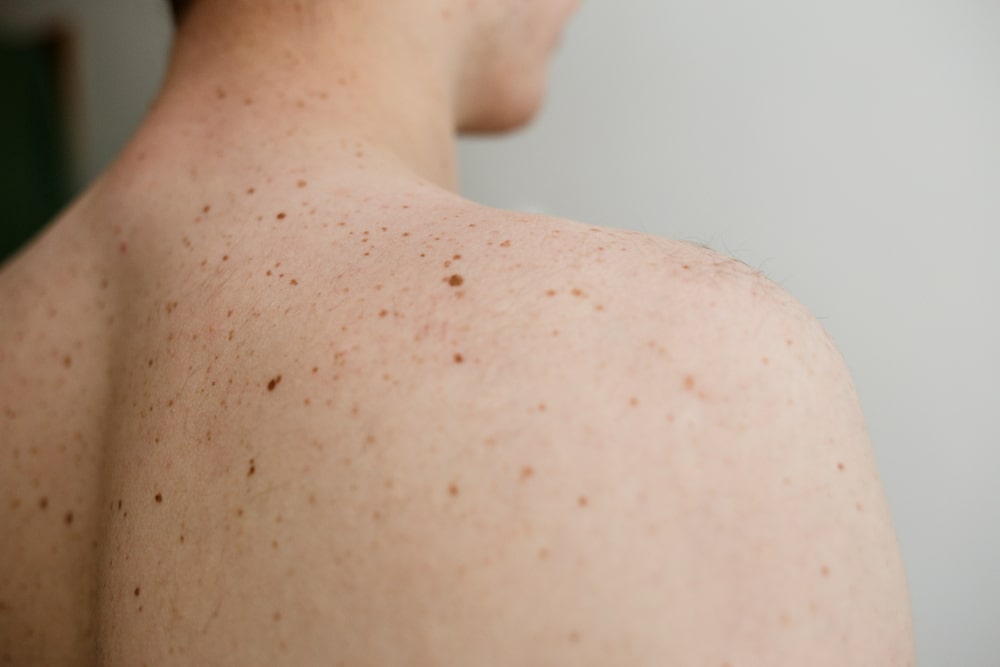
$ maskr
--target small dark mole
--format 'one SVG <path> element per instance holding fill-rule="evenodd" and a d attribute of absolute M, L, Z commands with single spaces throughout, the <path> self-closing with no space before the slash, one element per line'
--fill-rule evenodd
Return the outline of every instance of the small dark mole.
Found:
<path fill-rule="evenodd" d="M 229 257 L 228 255 L 224 255 L 222 258 L 222 261 L 228 261 Z"/>
<path fill-rule="evenodd" d="M 203 208 L 203 213 L 207 213 L 210 211 L 211 207 L 210 205 L 205 205 Z"/>
<path fill-rule="evenodd" d="M 244 511 L 242 508 L 238 508 L 237 511 L 237 516 L 242 517 L 244 513 Z"/>
<path fill-rule="evenodd" d="M 685 270 L 690 270 L 691 267 L 688 265 L 683 265 L 682 269 L 683 268 Z"/>
<path fill-rule="evenodd" d="M 162 503 L 162 494 L 158 493 L 155 496 L 155 502 L 160 503 Z"/>
<path fill-rule="evenodd" d="M 63 360 L 63 365 L 67 368 L 71 367 L 72 363 L 72 361 L 71 356 L 67 355 L 66 355 Z"/>
<path fill-rule="evenodd" d="M 456 484 L 452 483 L 449 488 L 449 493 L 453 496 L 457 496 L 459 492 L 459 490 Z"/>
<path fill-rule="evenodd" d="M 578 501 L 579 506 L 584 507 L 588 505 L 588 500 L 585 496 L 581 496 Z"/>
<path fill-rule="evenodd" d="M 121 509 L 122 505 L 122 501 L 120 498 L 117 502 L 117 508 L 120 509 Z"/>
<path fill-rule="evenodd" d="M 183 544 L 185 539 L 184 535 L 183 534 L 179 536 L 179 542 Z"/>
<path fill-rule="evenodd" d="M 250 459 L 248 472 L 247 475 L 248 477 L 252 476 L 255 472 L 255 461 L 254 459 Z"/>
<path fill-rule="evenodd" d="M 313 367 L 312 372 L 314 374 L 318 373 L 319 369 L 318 367 Z"/>
<path fill-rule="evenodd" d="M 379 316 L 380 318 L 384 318 L 385 317 L 389 314 L 388 311 L 383 309 L 380 313 Z"/>
<path fill-rule="evenodd" d="M 460 364 L 463 363 L 464 359 L 462 355 L 460 354 L 455 354 L 454 357 L 455 362 Z"/>
<path fill-rule="evenodd" d="M 250 195 L 251 195 L 255 193 L 255 188 L 251 187 L 249 189 L 248 187 L 247 194 Z"/>
<path fill-rule="evenodd" d="M 286 214 L 284 212 L 277 214 L 277 219 L 284 219 L 286 218 Z"/>
<path fill-rule="evenodd" d="M 283 376 L 279 375 L 274 378 L 270 380 L 267 386 L 268 391 L 273 391 L 280 382 L 282 377 Z"/>
<path fill-rule="evenodd" d="M 48 504 L 48 500 L 46 497 L 42 497 L 39 502 L 39 507 L 43 510 L 47 509 Z"/>
<path fill-rule="evenodd" d="M 450 286 L 460 286 L 465 282 L 461 275 L 452 275 L 448 281 Z"/>
<path fill-rule="evenodd" d="M 67 512 L 64 518 L 64 523 L 65 521 L 66 525 L 72 525 L 74 516 L 72 511 L 68 512 Z"/>
<path fill-rule="evenodd" d="M 457 261 L 462 259 L 462 256 L 458 254 L 456 254 L 455 256 L 454 254 L 453 260 Z"/>
<path fill-rule="evenodd" d="M 843 471 L 845 470 L 845 465 L 842 463 L 838 463 L 838 470 Z"/>
<path fill-rule="evenodd" d="M 140 587 L 136 587 L 134 590 L 134 596 L 138 597 L 140 594 Z"/>
<path fill-rule="evenodd" d="M 511 243 L 510 240 L 507 240 L 500 244 L 500 247 L 506 248 L 510 247 Z"/>
<path fill-rule="evenodd" d="M 293 286 L 297 286 L 299 284 L 297 280 L 296 279 L 292 279 L 289 283 Z"/>

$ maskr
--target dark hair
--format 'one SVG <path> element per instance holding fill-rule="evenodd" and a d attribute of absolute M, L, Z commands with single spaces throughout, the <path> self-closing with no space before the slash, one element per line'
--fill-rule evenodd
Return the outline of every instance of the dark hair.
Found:
<path fill-rule="evenodd" d="M 194 0 L 169 0 L 175 22 L 179 22 L 189 10 L 194 3 Z"/>

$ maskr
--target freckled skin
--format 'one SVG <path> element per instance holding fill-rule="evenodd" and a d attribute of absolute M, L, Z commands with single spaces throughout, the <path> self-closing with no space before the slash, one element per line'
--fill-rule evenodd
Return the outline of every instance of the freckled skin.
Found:
<path fill-rule="evenodd" d="M 170 124 L 145 130 L 83 207 L 73 207 L 31 249 L 0 270 L 0 301 L 14 316 L 0 319 L 0 579 L 0 654 L 11 652 L 11 664 L 100 665 L 234 664 L 361 665 L 629 664 L 903 665 L 905 591 L 860 418 L 820 333 L 750 271 L 735 265 L 718 277 L 720 256 L 668 239 L 480 206 L 378 162 L 378 147 L 320 136 L 301 116 L 269 115 L 235 145 L 222 136 L 246 108 L 261 114 L 276 101 L 227 81 L 221 97 L 214 82 L 202 92 L 226 111 L 188 140 Z M 284 112 L 303 115 L 357 82 L 346 70 L 319 84 L 285 90 Z M 786 662 L 755 652 L 772 646 Z"/>

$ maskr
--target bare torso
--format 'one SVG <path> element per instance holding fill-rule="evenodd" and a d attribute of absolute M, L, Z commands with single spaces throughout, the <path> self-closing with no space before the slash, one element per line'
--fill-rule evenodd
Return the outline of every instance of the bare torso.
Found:
<path fill-rule="evenodd" d="M 393 648 L 379 635 L 404 597 L 419 605 L 432 571 L 444 582 L 486 565 L 492 549 L 469 542 L 440 551 L 435 521 L 493 523 L 501 531 L 532 531 L 509 517 L 515 487 L 552 474 L 563 450 L 546 450 L 547 438 L 597 442 L 606 418 L 578 405 L 624 379 L 619 359 L 608 374 L 600 371 L 616 354 L 613 323 L 646 277 L 662 274 L 664 239 L 489 209 L 438 194 L 386 192 L 295 176 L 206 191 L 201 198 L 138 200 L 106 186 L 83 198 L 0 275 L 0 449 L 0 528 L 8 538 L 0 550 L 0 648 L 13 664 L 84 664 L 98 644 L 105 664 L 182 664 L 196 656 L 200 664 L 242 664 L 241 651 L 283 649 L 295 663 L 297 639 L 318 631 L 316 622 L 337 620 L 345 657 L 371 656 L 373 664 L 390 664 Z M 412 582 L 399 554 L 414 557 L 422 540 L 438 562 Z M 314 576 L 334 576 L 339 601 L 313 599 Z M 312 572 L 316 552 L 303 536 L 323 541 L 322 555 L 339 566 Z M 469 514 L 462 507 L 490 495 L 499 497 L 495 510 Z M 634 409 L 636 390 L 623 388 L 614 412 Z M 568 393 L 561 383 L 583 377 L 596 384 Z M 539 539 L 533 558 L 553 547 Z M 584 502 L 566 488 L 567 503 Z M 227 643 L 246 633 L 246 644 Z"/>
<path fill-rule="evenodd" d="M 0 640 L 0 665 L 503 665 L 814 664 L 906 664 L 905 583 L 860 416 L 827 340 L 801 318 L 776 314 L 782 297 L 748 268 L 692 246 L 660 238 L 485 208 L 430 188 L 383 188 L 319 168 L 254 170 L 222 179 L 141 167 L 133 154 L 0 273 Z M 838 402 L 800 384 L 818 372 Z M 895 607 L 877 623 L 857 610 L 880 610 L 887 600 Z"/>

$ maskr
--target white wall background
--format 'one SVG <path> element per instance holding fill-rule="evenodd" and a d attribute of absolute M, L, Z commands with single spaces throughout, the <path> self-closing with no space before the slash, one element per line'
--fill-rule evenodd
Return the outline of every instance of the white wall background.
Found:
<path fill-rule="evenodd" d="M 461 146 L 463 190 L 468 197 L 499 207 L 526 209 L 704 243 L 756 266 L 799 298 L 823 321 L 849 363 L 861 398 L 908 569 L 921 667 L 1000 667 L 1000 381 L 1000 270 L 994 258 L 1000 237 L 1000 0 L 714 0 L 586 0 L 563 40 L 545 112 L 529 130 L 501 140 L 465 140 Z M 5 25 L 26 29 L 59 15 L 83 29 L 78 179 L 86 183 L 110 160 L 141 118 L 160 80 L 170 33 L 162 0 L 0 0 L 0 18 Z"/>

